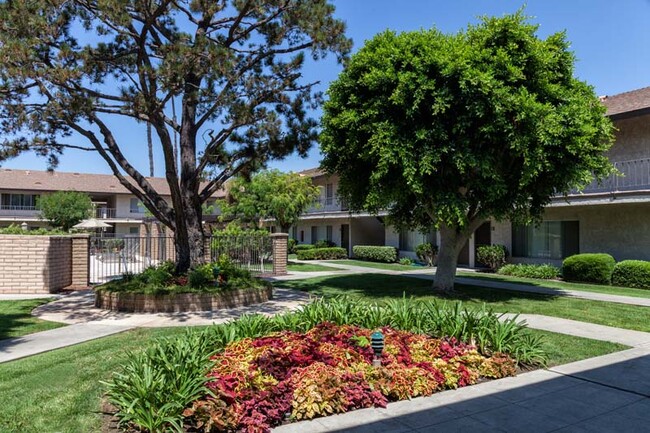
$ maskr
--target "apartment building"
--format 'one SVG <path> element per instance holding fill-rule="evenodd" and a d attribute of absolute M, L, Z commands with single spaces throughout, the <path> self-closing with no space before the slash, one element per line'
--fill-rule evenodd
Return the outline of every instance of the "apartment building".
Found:
<path fill-rule="evenodd" d="M 113 175 L 96 174 L 7 169 L 0 169 L 0 228 L 13 224 L 26 224 L 28 229 L 47 226 L 47 221 L 41 220 L 37 202 L 40 196 L 59 191 L 78 191 L 88 193 L 93 204 L 93 217 L 108 223 L 112 227 L 106 229 L 105 234 L 117 236 L 138 235 L 146 213 L 139 199 L 121 185 Z M 163 178 L 147 178 L 153 188 L 169 202 L 172 202 L 167 181 Z M 224 194 L 220 192 L 215 195 L 215 200 Z M 208 215 L 207 219 L 215 217 Z"/>
<path fill-rule="evenodd" d="M 547 208 L 541 225 L 516 226 L 508 221 L 488 221 L 476 230 L 459 255 L 459 265 L 476 266 L 475 253 L 477 247 L 484 244 L 503 244 L 509 249 L 512 262 L 543 263 L 561 264 L 563 258 L 573 254 L 587 252 L 604 252 L 613 255 L 617 260 L 634 259 L 650 260 L 650 87 L 601 98 L 609 116 L 617 128 L 616 141 L 607 155 L 621 175 L 613 175 L 600 184 L 593 183 L 580 192 L 575 192 L 566 197 L 556 197 Z M 438 233 L 400 232 L 383 223 L 385 215 L 351 214 L 336 195 L 338 180 L 337 176 L 328 176 L 316 168 L 300 172 L 312 178 L 321 189 L 321 195 L 316 206 L 306 212 L 290 235 L 302 243 L 311 243 L 315 240 L 328 239 L 352 252 L 352 245 L 388 245 L 398 247 L 402 256 L 414 257 L 414 247 L 425 241 L 439 243 Z"/>

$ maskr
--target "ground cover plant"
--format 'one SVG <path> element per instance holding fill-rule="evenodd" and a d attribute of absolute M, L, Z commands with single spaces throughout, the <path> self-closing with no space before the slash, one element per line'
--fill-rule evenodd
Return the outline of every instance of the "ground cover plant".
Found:
<path fill-rule="evenodd" d="M 99 291 L 141 293 L 155 295 L 159 295 L 179 293 L 194 293 L 198 292 L 217 293 L 237 289 L 254 290 L 268 288 L 268 283 L 258 278 L 254 278 L 248 270 L 239 268 L 226 256 L 222 255 L 215 263 L 207 263 L 180 275 L 175 273 L 175 264 L 171 262 L 165 262 L 157 266 L 150 267 L 138 274 L 126 274 L 120 279 L 110 281 L 96 288 Z"/>
<path fill-rule="evenodd" d="M 503 320 L 486 308 L 467 309 L 460 304 L 451 305 L 433 300 L 423 301 L 400 299 L 377 303 L 342 297 L 313 301 L 297 311 L 273 317 L 249 315 L 232 322 L 207 328 L 202 334 L 163 341 L 144 352 L 131 356 L 108 384 L 108 399 L 118 408 L 117 415 L 125 426 L 143 428 L 149 431 L 179 430 L 189 422 L 192 427 L 210 431 L 276 423 L 285 418 L 287 399 L 301 393 L 301 386 L 307 387 L 305 399 L 328 385 L 317 381 L 322 377 L 331 378 L 336 385 L 329 396 L 357 394 L 360 400 L 354 402 L 318 397 L 302 409 L 303 399 L 289 400 L 294 419 L 301 419 L 428 393 L 441 389 L 473 383 L 481 376 L 496 377 L 514 373 L 515 362 L 526 366 L 544 364 L 547 359 L 540 338 L 525 331 L 525 326 L 514 318 Z M 405 388 L 398 390 L 364 366 L 367 362 L 369 331 L 382 328 L 387 334 L 401 336 L 422 345 L 395 351 L 387 338 L 387 358 L 406 364 L 391 372 Z M 445 344 L 449 344 L 450 356 L 441 355 L 442 361 L 430 357 L 428 368 L 412 358 L 434 353 Z M 333 336 L 345 334 L 348 346 L 331 345 Z M 314 328 L 325 331 L 318 339 L 301 336 Z M 381 394 L 369 394 L 369 379 Z M 337 370 L 341 361 L 353 370 L 341 372 Z M 296 373 L 301 380 L 280 383 Z M 420 376 L 428 374 L 437 379 L 426 380 Z M 228 356 L 229 351 L 239 354 L 242 358 Z M 397 330 L 418 335 L 406 337 Z M 352 323 L 359 328 L 345 328 Z M 445 363 L 453 364 L 448 371 Z M 201 392 L 205 397 L 195 399 Z"/>
<path fill-rule="evenodd" d="M 64 324 L 42 320 L 31 315 L 31 311 L 35 308 L 52 300 L 53 299 L 34 299 L 32 300 L 10 300 L 0 301 L 0 339 L 12 338 L 65 326 Z"/>
<path fill-rule="evenodd" d="M 204 398 L 197 400 L 183 413 L 199 430 L 210 431 L 242 430 L 249 432 L 267 430 L 288 418 L 295 420 L 309 419 L 366 407 L 385 407 L 387 402 L 429 395 L 441 390 L 461 387 L 473 384 L 482 378 L 498 378 L 516 374 L 515 361 L 507 355 L 496 353 L 489 357 L 481 355 L 474 346 L 459 342 L 455 339 L 439 339 L 385 327 L 381 329 L 385 337 L 385 348 L 381 360 L 382 368 L 372 367 L 373 351 L 370 344 L 372 330 L 351 325 L 337 325 L 327 321 L 304 333 L 286 331 L 254 339 L 246 339 L 229 344 L 222 352 L 212 358 L 214 365 L 208 374 L 209 380 L 206 385 L 212 392 Z"/>

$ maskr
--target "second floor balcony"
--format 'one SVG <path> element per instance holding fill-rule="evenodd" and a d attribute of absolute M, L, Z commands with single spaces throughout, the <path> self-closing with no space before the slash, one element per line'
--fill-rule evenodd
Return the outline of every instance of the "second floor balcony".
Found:
<path fill-rule="evenodd" d="M 588 194 L 609 193 L 624 192 L 632 192 L 637 191 L 650 190 L 650 158 L 639 159 L 624 161 L 613 162 L 613 164 L 620 174 L 614 174 L 602 180 L 600 184 L 595 181 L 585 187 L 581 194 Z M 569 195 L 576 195 L 581 193 L 574 192 Z"/>
<path fill-rule="evenodd" d="M 322 213 L 335 212 L 348 211 L 348 206 L 336 195 L 326 197 L 321 197 L 314 201 L 312 205 L 306 212 L 307 214 Z"/>
<path fill-rule="evenodd" d="M 0 216 L 21 217 L 37 217 L 40 213 L 40 209 L 35 206 L 27 206 L 5 205 L 0 205 Z"/>

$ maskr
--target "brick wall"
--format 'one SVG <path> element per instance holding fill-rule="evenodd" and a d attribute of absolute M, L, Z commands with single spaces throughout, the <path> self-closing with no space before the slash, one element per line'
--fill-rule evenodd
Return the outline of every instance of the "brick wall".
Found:
<path fill-rule="evenodd" d="M 20 235 L 0 235 L 0 293 L 54 293 L 63 288 L 70 286 L 73 282 L 73 240 L 78 238 L 74 236 L 42 236 Z M 75 251 L 74 257 L 82 260 L 86 263 L 84 276 L 84 265 L 79 266 L 74 275 L 76 283 L 80 286 L 88 286 L 82 282 L 88 280 L 88 273 L 87 236 L 85 236 L 86 248 L 85 257 L 81 257 L 84 251 Z"/>

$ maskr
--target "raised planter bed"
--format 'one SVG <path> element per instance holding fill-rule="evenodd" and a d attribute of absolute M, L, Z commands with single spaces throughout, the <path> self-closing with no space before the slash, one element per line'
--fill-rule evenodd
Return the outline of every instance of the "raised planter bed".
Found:
<path fill-rule="evenodd" d="M 122 312 L 149 313 L 194 312 L 233 308 L 266 302 L 272 298 L 272 286 L 263 289 L 239 290 L 232 290 L 219 293 L 186 293 L 163 295 L 158 295 L 124 292 L 113 292 L 101 290 L 95 292 L 95 306 L 103 309 Z"/>

